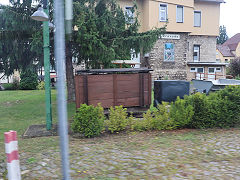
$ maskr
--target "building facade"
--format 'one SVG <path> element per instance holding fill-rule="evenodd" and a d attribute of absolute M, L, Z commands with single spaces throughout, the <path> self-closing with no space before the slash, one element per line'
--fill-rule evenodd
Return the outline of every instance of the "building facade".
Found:
<path fill-rule="evenodd" d="M 229 39 L 224 43 L 222 45 L 218 45 L 216 51 L 216 61 L 224 63 L 230 63 L 233 59 L 238 58 L 240 57 L 240 32 Z"/>
<path fill-rule="evenodd" d="M 213 79 L 210 75 L 217 74 L 213 78 L 225 78 L 226 73 L 225 69 L 226 63 L 216 62 L 216 38 L 219 34 L 220 4 L 224 2 L 223 0 L 142 0 L 137 0 L 138 10 L 140 14 L 139 19 L 141 26 L 140 31 L 147 31 L 157 27 L 158 28 L 167 25 L 166 34 L 165 34 L 159 38 L 152 50 L 147 56 L 142 56 L 141 60 L 142 66 L 147 66 L 153 69 L 153 75 L 154 79 L 177 79 L 184 80 L 199 79 L 199 77 L 203 79 Z M 119 0 L 120 5 L 126 12 L 132 5 L 132 1 L 124 0 Z"/>

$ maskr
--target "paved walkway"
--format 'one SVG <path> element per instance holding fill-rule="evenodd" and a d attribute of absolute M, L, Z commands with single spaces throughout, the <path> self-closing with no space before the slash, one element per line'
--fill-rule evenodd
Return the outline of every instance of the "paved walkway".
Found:
<path fill-rule="evenodd" d="M 207 179 L 240 179 L 240 130 L 236 129 L 232 130 L 210 130 L 206 131 L 186 130 L 171 132 L 156 132 L 132 133 L 120 134 L 91 139 L 82 139 L 70 138 L 70 153 L 71 175 L 72 179 L 151 179 Z M 39 152 L 30 155 L 21 151 L 20 155 L 21 163 L 22 179 L 26 180 L 31 179 L 45 180 L 56 179 L 61 179 L 59 150 L 46 147 L 45 152 Z M 0 161 L 0 180 L 4 167 L 4 163 Z"/>

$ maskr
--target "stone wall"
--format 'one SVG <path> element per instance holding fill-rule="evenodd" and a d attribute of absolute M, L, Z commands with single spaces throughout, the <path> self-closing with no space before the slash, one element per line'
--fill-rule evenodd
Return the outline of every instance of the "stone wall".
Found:
<path fill-rule="evenodd" d="M 191 36 L 187 33 L 175 33 L 180 35 L 180 39 L 160 39 L 158 40 L 150 53 L 148 58 L 142 58 L 142 65 L 153 69 L 152 76 L 154 80 L 158 79 L 179 80 L 187 80 L 187 75 L 189 71 L 187 64 L 187 62 L 193 62 L 193 45 L 200 45 L 200 62 L 212 62 L 216 61 L 216 37 L 202 36 Z M 175 56 L 174 61 L 170 62 L 168 61 L 164 61 L 164 47 L 165 43 L 174 43 L 174 50 Z"/>
<path fill-rule="evenodd" d="M 150 67 L 154 70 L 152 73 L 153 79 L 170 79 L 168 80 L 174 79 L 178 79 L 185 80 L 187 76 L 186 65 L 187 67 L 187 61 L 186 57 L 187 49 L 187 41 L 188 37 L 187 33 L 176 33 L 181 35 L 179 40 L 165 39 L 159 39 L 156 43 L 152 50 L 149 54 L 149 58 L 148 59 Z M 165 43 L 173 43 L 174 45 L 174 52 L 175 54 L 174 61 L 170 62 L 168 61 L 164 61 L 164 47 Z"/>
<path fill-rule="evenodd" d="M 196 45 L 200 45 L 200 61 L 203 62 L 215 62 L 216 60 L 216 37 L 212 36 L 188 36 L 188 41 L 189 47 L 187 55 L 187 60 L 188 62 L 192 62 L 193 60 L 193 46 Z"/>

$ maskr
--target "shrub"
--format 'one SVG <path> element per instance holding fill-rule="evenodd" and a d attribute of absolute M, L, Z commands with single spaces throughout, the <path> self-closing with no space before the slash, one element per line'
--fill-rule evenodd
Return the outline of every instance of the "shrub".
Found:
<path fill-rule="evenodd" d="M 172 103 L 171 104 L 170 113 L 170 117 L 172 120 L 174 124 L 175 128 L 182 128 L 188 125 L 192 120 L 194 112 L 193 107 L 193 106 L 189 104 L 187 106 L 186 100 L 182 99 L 181 100 L 178 96 L 176 100 L 176 101 Z"/>
<path fill-rule="evenodd" d="M 235 77 L 236 76 L 240 75 L 240 58 L 238 58 L 234 59 L 234 60 L 230 62 L 229 67 L 229 73 Z"/>
<path fill-rule="evenodd" d="M 128 125 L 127 110 L 126 108 L 123 108 L 123 106 L 116 106 L 113 108 L 114 107 L 110 107 L 110 110 L 109 119 L 105 121 L 105 123 L 108 128 L 111 132 L 111 133 L 115 132 L 119 132 L 120 131 L 125 130 Z"/>
<path fill-rule="evenodd" d="M 37 78 L 37 74 L 31 70 L 29 69 L 26 70 L 21 72 L 20 77 L 21 78 L 20 83 L 20 89 L 25 90 L 35 90 L 38 84 Z"/>
<path fill-rule="evenodd" d="M 14 83 L 10 83 L 2 84 L 2 85 L 5 91 L 6 90 L 15 90 L 19 89 L 19 85 L 18 85 L 17 81 L 12 82 Z"/>
<path fill-rule="evenodd" d="M 210 94 L 209 96 L 209 100 L 211 103 L 211 110 L 213 118 L 215 118 L 216 122 L 216 127 L 234 127 L 239 125 L 240 123 L 240 117 L 239 113 L 240 109 L 240 87 L 238 86 L 227 86 L 226 88 L 215 93 Z"/>
<path fill-rule="evenodd" d="M 185 96 L 186 104 L 187 106 L 190 105 L 193 107 L 194 113 L 192 117 L 192 120 L 189 122 L 188 127 L 193 128 L 211 128 L 215 126 L 215 122 L 214 121 L 211 117 L 211 112 L 210 110 L 211 106 L 208 98 L 205 94 L 197 93 L 190 96 Z"/>
<path fill-rule="evenodd" d="M 147 112 L 143 114 L 143 119 L 136 119 L 133 124 L 132 126 L 132 130 L 141 131 L 149 130 L 153 130 L 154 128 L 154 118 L 152 114 L 152 112 L 153 111 L 149 110 Z"/>
<path fill-rule="evenodd" d="M 74 117 L 73 120 L 71 127 L 72 127 L 73 132 L 81 133 L 86 137 L 93 137 L 98 135 L 102 132 L 104 123 L 105 116 L 104 115 L 103 108 L 99 105 L 96 107 L 95 107 L 91 105 L 89 106 L 85 104 L 82 104 L 80 108 L 78 108 L 77 112 Z"/>
<path fill-rule="evenodd" d="M 174 129 L 174 125 L 172 119 L 170 117 L 170 110 L 169 110 L 170 108 L 169 103 L 165 102 L 161 102 L 163 103 L 158 105 L 158 110 L 154 111 L 153 110 L 154 120 L 153 124 L 154 128 L 154 129 L 159 130 L 169 130 Z"/>
<path fill-rule="evenodd" d="M 149 130 L 166 130 L 173 129 L 174 127 L 173 121 L 170 118 L 169 108 L 169 104 L 165 102 L 161 102 L 163 103 L 157 106 L 159 107 L 153 110 L 154 111 L 149 110 L 145 113 L 143 115 L 143 119 L 141 120 L 136 120 L 133 129 L 138 131 Z"/>
<path fill-rule="evenodd" d="M 37 88 L 39 90 L 44 90 L 45 89 L 45 85 L 44 81 L 42 81 L 38 83 Z"/>

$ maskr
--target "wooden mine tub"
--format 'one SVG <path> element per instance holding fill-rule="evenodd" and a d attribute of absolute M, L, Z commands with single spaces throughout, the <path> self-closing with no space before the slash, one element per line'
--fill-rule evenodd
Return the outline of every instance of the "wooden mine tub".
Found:
<path fill-rule="evenodd" d="M 93 105 L 96 106 L 99 102 L 105 108 L 109 108 L 113 106 L 123 105 L 125 107 L 149 107 L 151 104 L 151 85 L 152 87 L 150 69 L 142 68 L 122 68 L 120 69 L 97 69 L 78 71 L 75 76 L 76 94 L 76 107 L 79 108 L 81 104 Z"/>

